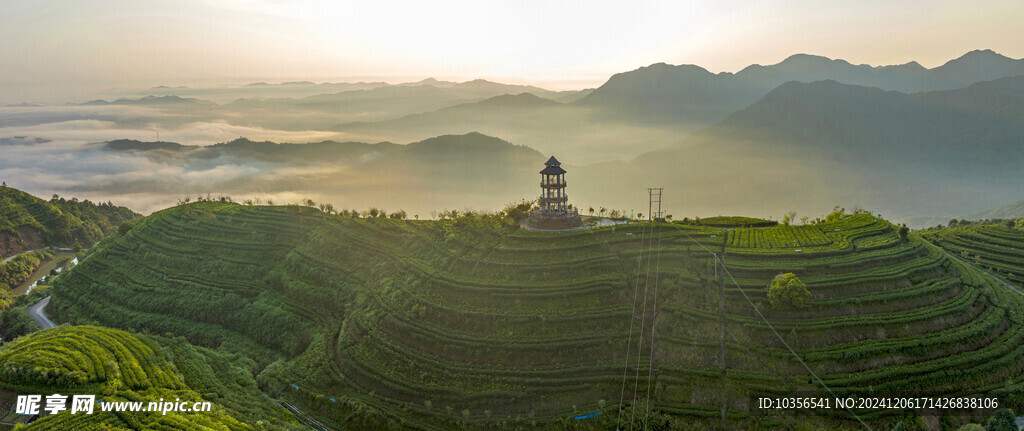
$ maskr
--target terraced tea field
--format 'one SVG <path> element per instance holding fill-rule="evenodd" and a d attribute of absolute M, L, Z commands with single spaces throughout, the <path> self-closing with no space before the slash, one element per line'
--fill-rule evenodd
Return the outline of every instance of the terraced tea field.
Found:
<path fill-rule="evenodd" d="M 251 430 L 256 422 L 262 420 L 261 429 L 290 430 L 304 429 L 285 410 L 259 392 L 251 373 L 251 361 L 191 346 L 185 340 L 132 334 L 122 331 L 91 326 L 63 326 L 30 334 L 0 348 L 0 385 L 24 394 L 90 394 L 107 403 L 138 401 L 145 403 L 179 399 L 191 406 L 196 402 L 209 401 L 213 403 L 212 413 L 106 412 L 96 405 L 92 414 L 64 412 L 44 416 L 33 424 L 32 429 L 51 430 L 101 430 L 124 429 L 197 430 Z"/>
<path fill-rule="evenodd" d="M 984 393 L 999 396 L 1003 405 L 1020 405 L 1024 353 L 1023 298 L 914 235 L 902 242 L 890 223 L 863 214 L 812 226 L 727 229 L 666 224 L 638 224 L 558 233 L 517 231 L 496 217 L 464 217 L 454 221 L 412 221 L 334 217 L 309 208 L 251 206 L 205 202 L 163 210 L 142 220 L 128 233 L 103 241 L 54 286 L 50 310 L 55 320 L 186 336 L 191 342 L 253 357 L 261 390 L 284 398 L 338 429 L 644 429 L 704 429 L 718 424 L 722 404 L 732 427 L 744 429 L 788 428 L 800 423 L 832 429 L 859 429 L 863 426 L 845 410 L 757 411 L 752 396 L 830 396 L 755 312 L 755 305 L 816 375 L 837 395 L 922 396 Z M 772 310 L 763 293 L 769 281 L 780 272 L 796 272 L 813 294 L 808 306 L 799 310 Z M 877 429 L 888 429 L 896 422 L 916 423 L 915 413 L 899 410 L 858 410 L 855 414 Z M 725 315 L 724 372 L 721 351 L 720 303 Z M 723 259 L 729 274 L 714 263 L 711 251 Z"/>
<path fill-rule="evenodd" d="M 992 273 L 1000 278 L 1013 284 L 1019 288 L 1024 287 L 1024 229 L 1017 228 L 1011 229 L 1002 224 L 977 224 L 951 229 L 929 229 L 924 234 L 925 238 L 962 260 Z"/>

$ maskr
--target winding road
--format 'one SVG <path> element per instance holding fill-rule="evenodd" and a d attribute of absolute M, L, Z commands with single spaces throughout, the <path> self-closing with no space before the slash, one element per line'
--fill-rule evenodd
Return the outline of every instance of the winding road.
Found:
<path fill-rule="evenodd" d="M 28 250 L 17 253 L 2 260 L 0 264 L 5 264 L 16 257 L 20 255 L 37 251 L 45 250 L 64 251 L 72 251 L 72 248 L 48 247 L 43 248 Z M 85 251 L 86 249 L 81 250 Z"/>
<path fill-rule="evenodd" d="M 1 261 L 0 260 L 0 264 L 6 264 L 13 259 L 18 256 L 24 254 L 33 252 L 38 251 L 44 249 L 35 249 L 31 250 L 28 250 L 20 252 L 6 258 Z"/>
<path fill-rule="evenodd" d="M 57 325 L 46 316 L 44 309 L 48 304 L 51 297 L 47 296 L 35 304 L 31 305 L 26 308 L 29 315 L 34 319 L 41 329 L 56 327 Z"/>

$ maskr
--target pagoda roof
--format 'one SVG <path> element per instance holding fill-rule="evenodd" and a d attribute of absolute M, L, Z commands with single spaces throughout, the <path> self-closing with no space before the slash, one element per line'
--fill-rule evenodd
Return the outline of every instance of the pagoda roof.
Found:
<path fill-rule="evenodd" d="M 549 165 L 539 173 L 546 175 L 557 175 L 566 173 L 566 171 L 557 165 Z"/>
<path fill-rule="evenodd" d="M 559 166 L 561 163 L 553 156 L 551 156 L 547 162 L 545 162 L 546 167 L 547 166 Z"/>

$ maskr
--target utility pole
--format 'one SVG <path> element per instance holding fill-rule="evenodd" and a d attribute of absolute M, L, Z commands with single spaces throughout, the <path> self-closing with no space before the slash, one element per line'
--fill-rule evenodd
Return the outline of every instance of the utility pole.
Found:
<path fill-rule="evenodd" d="M 648 221 L 651 222 L 660 220 L 661 216 L 661 210 L 662 192 L 663 188 L 649 188 L 649 202 Z"/>

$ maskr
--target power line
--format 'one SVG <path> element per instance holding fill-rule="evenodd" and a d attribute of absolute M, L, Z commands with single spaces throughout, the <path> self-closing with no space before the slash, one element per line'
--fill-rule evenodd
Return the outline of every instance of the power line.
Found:
<path fill-rule="evenodd" d="M 646 312 L 650 280 L 651 254 L 653 250 L 653 238 L 648 251 L 647 268 L 645 278 L 645 287 L 643 295 L 643 302 L 641 316 L 640 331 L 638 343 L 637 360 L 636 373 L 633 398 L 634 406 L 631 412 L 630 430 L 632 429 L 636 411 L 636 404 L 639 386 L 640 366 L 642 357 L 642 353 L 644 326 L 646 321 Z M 653 222 L 650 226 L 653 235 Z"/>
<path fill-rule="evenodd" d="M 631 350 L 631 340 L 635 318 L 636 304 L 638 296 L 638 291 L 642 261 L 644 250 L 643 242 L 646 238 L 643 226 L 640 230 L 641 243 L 637 263 L 637 273 L 634 290 L 633 300 L 633 304 L 630 312 L 629 321 L 630 328 L 629 335 L 627 339 L 627 349 L 624 361 L 624 369 L 622 383 L 620 393 L 620 399 L 619 410 L 617 418 L 616 430 L 618 430 L 621 419 L 624 398 L 626 378 L 627 377 L 629 361 L 629 354 Z"/>
<path fill-rule="evenodd" d="M 651 385 L 653 373 L 653 362 L 655 335 L 654 329 L 656 325 L 658 310 L 657 306 L 658 298 L 659 271 L 660 267 L 661 235 L 662 229 L 659 223 L 658 232 L 658 249 L 655 268 L 654 309 L 652 319 L 652 326 L 650 334 L 651 337 L 648 382 L 647 389 L 647 398 L 645 406 L 645 414 L 649 416 L 650 408 L 650 403 Z M 648 416 L 644 417 L 645 428 L 646 430 Z"/>

